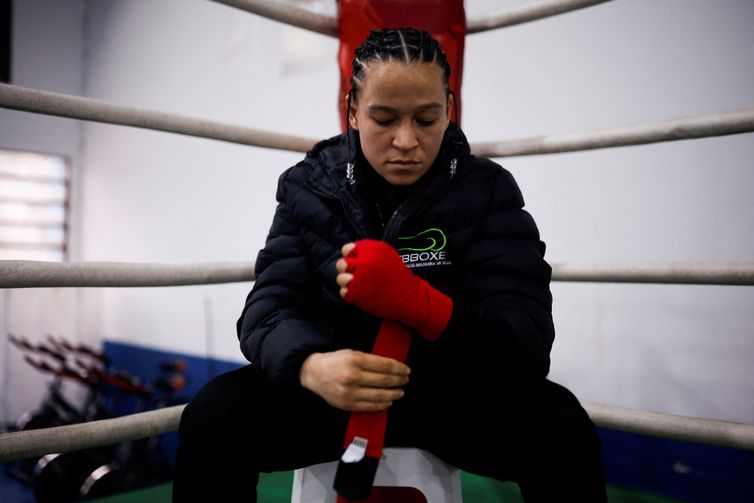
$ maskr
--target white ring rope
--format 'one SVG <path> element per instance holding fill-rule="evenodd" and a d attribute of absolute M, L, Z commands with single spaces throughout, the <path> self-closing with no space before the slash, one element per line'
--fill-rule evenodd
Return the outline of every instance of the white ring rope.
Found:
<path fill-rule="evenodd" d="M 553 264 L 553 281 L 576 282 L 644 283 L 659 284 L 748 285 L 754 285 L 754 262 L 746 263 L 667 263 L 645 264 Z"/>
<path fill-rule="evenodd" d="M 611 0 L 545 0 L 536 3 L 505 9 L 472 18 L 467 20 L 467 33 L 471 34 L 509 26 L 516 25 L 557 15 L 603 3 Z"/>
<path fill-rule="evenodd" d="M 141 287 L 197 285 L 254 281 L 254 264 L 247 262 L 227 262 L 192 264 L 162 264 L 99 262 L 70 263 L 12 260 L 0 261 L 0 288 L 57 287 Z"/>
<path fill-rule="evenodd" d="M 177 430 L 180 422 L 180 416 L 186 405 L 179 405 L 166 408 L 111 419 L 91 421 L 84 423 L 18 432 L 0 434 L 0 463 L 4 463 L 12 460 L 114 444 L 153 436 Z"/>
<path fill-rule="evenodd" d="M 605 2 L 610 0 L 545 0 L 527 5 L 499 10 L 467 19 L 467 33 L 471 34 L 524 23 L 588 7 Z M 321 14 L 277 0 L 212 0 L 253 14 L 325 35 L 337 37 L 338 31 L 338 25 L 336 17 Z"/>
<path fill-rule="evenodd" d="M 4 84 L 0 84 L 0 107 L 29 112 L 121 125 L 152 129 L 261 147 L 306 152 L 316 143 L 316 139 L 299 137 L 171 114 L 111 104 L 103 101 Z M 477 143 L 470 145 L 476 155 L 484 157 L 503 157 L 547 154 L 642 144 L 754 132 L 754 108 L 746 108 L 728 112 L 586 132 L 537 137 L 517 140 Z"/>
<path fill-rule="evenodd" d="M 195 285 L 254 281 L 254 264 L 249 262 L 229 262 L 186 264 L 163 264 L 100 262 L 88 262 L 70 263 L 10 260 L 0 260 L 0 288 L 73 287 L 138 287 Z M 647 264 L 553 264 L 552 281 L 669 284 L 743 285 L 754 286 L 754 262 L 739 263 L 669 263 Z"/>
<path fill-rule="evenodd" d="M 338 32 L 337 19 L 333 16 L 323 15 L 280 0 L 212 0 L 247 12 L 290 25 L 337 38 Z"/>
<path fill-rule="evenodd" d="M 0 434 L 0 463 L 5 463 L 13 460 L 112 444 L 139 439 L 177 430 L 184 404 L 154 411 L 144 412 L 118 418 L 44 429 Z M 744 450 L 754 451 L 754 425 L 649 412 L 612 406 L 581 403 L 597 426 L 650 436 Z"/>
<path fill-rule="evenodd" d="M 0 107 L 16 110 L 126 126 L 150 129 L 206 138 L 254 146 L 303 152 L 307 151 L 315 144 L 317 140 L 221 123 L 213 121 L 118 105 L 98 100 L 4 84 L 0 84 Z"/>
<path fill-rule="evenodd" d="M 602 130 L 503 141 L 479 143 L 472 144 L 472 150 L 475 155 L 482 157 L 504 157 L 548 154 L 664 142 L 754 132 L 754 108 L 746 108 L 715 114 L 710 114 L 651 123 L 647 123 Z"/>
<path fill-rule="evenodd" d="M 754 425 L 691 417 L 656 413 L 640 410 L 605 405 L 582 403 L 593 422 L 598 426 L 632 433 L 676 440 L 745 450 L 754 451 Z"/>

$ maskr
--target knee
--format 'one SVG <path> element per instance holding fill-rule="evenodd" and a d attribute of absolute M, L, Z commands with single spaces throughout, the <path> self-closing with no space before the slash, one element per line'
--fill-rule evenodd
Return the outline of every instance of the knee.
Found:
<path fill-rule="evenodd" d="M 249 387 L 254 387 L 243 379 L 238 370 L 230 373 L 221 375 L 207 382 L 191 400 L 182 413 L 179 428 L 181 438 L 201 436 L 205 437 L 209 435 L 215 438 L 234 434 L 235 426 L 239 426 L 252 420 L 249 413 L 249 403 L 254 393 Z"/>
<path fill-rule="evenodd" d="M 179 426 L 179 435 L 183 438 L 194 434 L 201 435 L 205 433 L 208 427 L 213 422 L 209 416 L 211 415 L 212 407 L 206 407 L 197 400 L 198 394 L 185 407 L 181 415 Z"/>
<path fill-rule="evenodd" d="M 550 392 L 552 394 L 550 416 L 551 433 L 558 443 L 566 443 L 570 446 L 584 452 L 598 453 L 601 447 L 601 441 L 598 435 L 594 424 L 587 413 L 578 400 L 569 390 L 562 386 L 551 383 Z"/>

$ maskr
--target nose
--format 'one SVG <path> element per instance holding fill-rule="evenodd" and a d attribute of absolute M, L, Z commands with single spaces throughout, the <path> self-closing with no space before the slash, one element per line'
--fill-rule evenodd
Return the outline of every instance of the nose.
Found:
<path fill-rule="evenodd" d="M 393 147 L 399 150 L 404 151 L 410 150 L 414 148 L 418 145 L 418 138 L 411 123 L 403 123 L 395 130 L 395 134 L 393 140 Z"/>

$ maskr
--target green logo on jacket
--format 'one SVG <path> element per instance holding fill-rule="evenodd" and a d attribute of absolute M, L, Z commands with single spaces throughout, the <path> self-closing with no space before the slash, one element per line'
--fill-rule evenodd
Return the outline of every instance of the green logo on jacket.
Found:
<path fill-rule="evenodd" d="M 445 234 L 441 229 L 435 228 L 429 228 L 413 236 L 403 237 L 398 237 L 398 241 L 408 241 L 405 247 L 398 248 L 399 252 L 405 251 L 424 252 L 437 252 L 441 251 L 445 248 L 447 241 Z"/>

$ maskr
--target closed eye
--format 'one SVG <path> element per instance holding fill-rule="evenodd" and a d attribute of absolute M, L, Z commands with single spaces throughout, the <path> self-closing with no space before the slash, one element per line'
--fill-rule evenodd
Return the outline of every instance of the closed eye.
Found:
<path fill-rule="evenodd" d="M 388 126 L 393 124 L 394 123 L 394 119 L 379 119 L 373 118 L 374 122 L 381 126 Z"/>
<path fill-rule="evenodd" d="M 416 122 L 421 126 L 427 127 L 433 125 L 436 121 L 435 119 L 427 120 L 421 119 L 417 119 Z"/>

